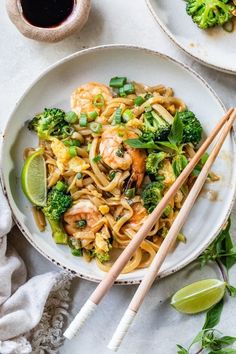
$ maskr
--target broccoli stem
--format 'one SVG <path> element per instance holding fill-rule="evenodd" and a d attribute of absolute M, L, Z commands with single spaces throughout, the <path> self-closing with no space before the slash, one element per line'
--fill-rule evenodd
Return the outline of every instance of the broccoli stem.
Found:
<path fill-rule="evenodd" d="M 68 244 L 68 236 L 64 230 L 64 229 L 62 225 L 61 221 L 54 220 L 48 217 L 47 218 L 47 219 L 49 223 L 52 230 L 52 235 L 56 244 Z"/>

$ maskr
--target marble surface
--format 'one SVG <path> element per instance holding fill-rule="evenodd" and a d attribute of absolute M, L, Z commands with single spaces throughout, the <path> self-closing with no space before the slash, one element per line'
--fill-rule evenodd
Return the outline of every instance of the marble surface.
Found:
<path fill-rule="evenodd" d="M 236 77 L 221 73 L 202 66 L 188 57 L 177 48 L 161 30 L 155 22 L 148 10 L 144 0 L 93 0 L 91 13 L 87 24 L 81 32 L 57 44 L 38 43 L 25 38 L 20 34 L 10 22 L 5 11 L 4 1 L 0 1 L 0 45 L 1 49 L 0 64 L 0 93 L 1 107 L 0 132 L 4 130 L 9 114 L 24 91 L 39 74 L 43 70 L 51 64 L 67 55 L 88 47 L 96 45 L 116 43 L 135 44 L 157 50 L 172 56 L 188 64 L 199 73 L 210 83 L 227 107 L 235 105 L 236 83 Z M 154 284 L 143 305 L 120 351 L 121 354 L 169 354 L 176 353 L 176 342 L 186 346 L 200 328 L 204 320 L 204 315 L 190 316 L 183 316 L 170 307 L 170 296 L 179 288 L 195 280 L 211 277 L 219 277 L 218 271 L 213 267 L 208 266 L 201 271 L 197 263 L 193 263 L 183 270 Z M 72 354 L 76 353 L 91 354 L 103 354 L 110 353 L 106 346 L 115 328 L 135 290 L 136 286 L 115 286 L 106 297 L 93 317 L 85 326 L 78 337 L 71 341 L 66 341 L 60 350 L 61 354 Z M 9 236 L 10 240 L 27 264 L 29 277 L 38 274 L 57 268 L 44 258 L 32 248 L 15 227 Z M 73 281 L 70 321 L 95 287 L 95 284 L 79 279 Z M 219 328 L 228 334 L 235 335 L 236 330 L 235 320 L 233 316 L 236 310 L 236 302 L 231 298 L 225 306 Z M 232 283 L 236 284 L 236 268 L 231 271 Z M 233 219 L 233 233 L 236 238 L 235 223 Z"/>

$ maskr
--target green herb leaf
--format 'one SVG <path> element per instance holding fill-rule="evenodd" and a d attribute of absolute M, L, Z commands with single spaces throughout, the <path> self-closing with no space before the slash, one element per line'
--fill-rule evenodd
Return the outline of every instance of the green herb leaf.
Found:
<path fill-rule="evenodd" d="M 172 165 L 173 169 L 176 177 L 178 177 L 187 165 L 188 164 L 188 160 L 185 155 L 179 154 L 181 155 L 177 155 L 173 158 Z"/>
<path fill-rule="evenodd" d="M 177 343 L 177 347 L 178 349 L 177 354 L 189 354 L 189 351 L 182 346 L 178 344 Z"/>
<path fill-rule="evenodd" d="M 173 144 L 180 145 L 183 139 L 183 123 L 179 116 L 178 112 L 177 112 L 174 118 L 173 123 L 171 126 L 171 130 L 169 136 L 168 135 L 168 140 Z"/>
<path fill-rule="evenodd" d="M 93 162 L 97 163 L 98 162 L 102 159 L 102 156 L 101 155 L 97 155 L 93 158 Z"/>
<path fill-rule="evenodd" d="M 224 336 L 218 339 L 221 344 L 224 345 L 231 345 L 235 343 L 236 339 L 236 337 L 228 336 Z"/>
<path fill-rule="evenodd" d="M 178 153 L 179 153 L 179 149 L 175 143 L 167 142 L 158 142 L 158 145 L 161 145 L 161 147 L 163 146 L 169 149 L 176 151 Z"/>
<path fill-rule="evenodd" d="M 209 310 L 207 311 L 206 318 L 204 325 L 203 324 L 203 329 L 213 328 L 214 327 L 218 324 L 220 320 L 221 314 L 223 307 L 223 302 L 224 304 L 223 298 L 220 302 L 215 305 Z"/>
<path fill-rule="evenodd" d="M 205 331 L 203 330 L 201 330 L 195 337 L 189 347 L 190 348 L 195 344 L 203 341 L 202 340 L 202 339 Z"/>
<path fill-rule="evenodd" d="M 236 354 L 236 349 L 232 348 L 225 348 L 218 350 L 209 352 L 209 354 Z"/>
<path fill-rule="evenodd" d="M 236 297 L 236 288 L 233 286 L 229 284 L 227 284 L 226 288 L 228 292 L 231 297 Z"/>
<path fill-rule="evenodd" d="M 139 139 L 128 139 L 124 141 L 124 143 L 134 148 L 145 149 L 159 149 L 158 145 L 155 144 L 154 141 L 143 142 Z"/>

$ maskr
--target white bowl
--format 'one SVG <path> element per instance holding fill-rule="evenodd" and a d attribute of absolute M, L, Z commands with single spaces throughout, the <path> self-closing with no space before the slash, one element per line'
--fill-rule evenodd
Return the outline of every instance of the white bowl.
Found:
<path fill-rule="evenodd" d="M 68 247 L 55 244 L 51 236 L 50 230 L 40 234 L 35 225 L 31 211 L 31 206 L 21 190 L 20 179 L 21 170 L 23 163 L 23 151 L 26 146 L 37 146 L 37 137 L 25 127 L 25 122 L 45 107 L 58 107 L 69 110 L 69 97 L 74 88 L 89 81 L 96 81 L 108 83 L 110 78 L 117 75 L 126 76 L 130 79 L 151 85 L 160 83 L 174 88 L 175 94 L 183 99 L 191 110 L 195 112 L 202 123 L 205 134 L 209 134 L 224 112 L 224 107 L 214 92 L 203 79 L 186 66 L 162 54 L 146 49 L 122 45 L 113 45 L 93 48 L 71 55 L 52 66 L 41 75 L 26 92 L 16 107 L 9 120 L 4 136 L 2 152 L 2 178 L 6 193 L 17 224 L 25 236 L 34 247 L 47 258 L 64 268 L 72 271 L 81 277 L 94 281 L 99 281 L 104 277 L 104 273 L 96 266 L 95 262 L 87 263 L 81 258 L 72 256 Z M 232 205 L 235 193 L 236 170 L 234 141 L 232 135 L 227 138 L 221 152 L 214 165 L 213 170 L 221 177 L 220 181 L 206 185 L 205 189 L 218 191 L 218 198 L 214 202 L 208 199 L 206 193 L 202 193 L 192 211 L 183 231 L 187 238 L 187 244 L 179 244 L 174 253 L 168 256 L 161 270 L 160 276 L 165 276 L 178 270 L 194 260 L 216 236 L 229 215 Z M 131 284 L 140 282 L 146 270 L 138 270 L 129 274 L 120 275 L 116 282 L 124 284 Z"/>
<path fill-rule="evenodd" d="M 235 30 L 233 33 L 229 33 L 219 27 L 206 30 L 202 30 L 192 21 L 191 17 L 187 14 L 185 9 L 186 5 L 186 1 L 182 0 L 173 0 L 169 1 L 163 0 L 146 0 L 148 6 L 153 16 L 165 33 L 182 49 L 188 54 L 203 64 L 211 67 L 217 70 L 226 72 L 232 74 L 236 74 L 236 61 Z"/>

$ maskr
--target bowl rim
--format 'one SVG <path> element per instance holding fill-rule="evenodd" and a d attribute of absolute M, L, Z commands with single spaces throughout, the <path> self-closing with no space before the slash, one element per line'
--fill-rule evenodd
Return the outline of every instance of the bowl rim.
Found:
<path fill-rule="evenodd" d="M 152 0 L 145 0 L 148 8 L 155 21 L 156 21 L 165 34 L 185 53 L 193 59 L 204 65 L 208 67 L 216 70 L 222 72 L 233 75 L 236 75 L 236 68 L 235 70 L 228 68 L 221 67 L 211 63 L 204 59 L 200 58 L 196 55 L 195 55 L 186 49 L 176 38 L 164 23 L 157 14 L 153 7 L 152 2 Z"/>
<path fill-rule="evenodd" d="M 13 117 L 19 106 L 27 95 L 36 84 L 40 80 L 52 70 L 73 59 L 84 55 L 108 49 L 128 49 L 146 52 L 161 58 L 177 65 L 193 75 L 195 79 L 197 79 L 208 89 L 217 101 L 223 112 L 226 110 L 224 104 L 209 84 L 200 75 L 187 65 L 165 54 L 154 50 L 139 46 L 127 44 L 108 44 L 93 47 L 76 52 L 57 61 L 48 67 L 38 75 L 23 93 L 19 100 L 17 102 L 9 117 L 3 133 L 2 139 L 0 161 L 0 180 L 3 191 L 9 203 L 12 213 L 13 219 L 24 236 L 35 249 L 46 258 L 63 269 L 81 278 L 97 283 L 101 281 L 99 278 L 82 274 L 77 270 L 67 267 L 60 263 L 60 261 L 54 259 L 49 255 L 35 243 L 31 236 L 29 236 L 23 225 L 18 220 L 14 211 L 14 207 L 11 203 L 8 197 L 3 170 L 3 166 L 4 158 L 3 154 L 4 150 L 5 135 L 8 130 Z M 220 226 L 204 246 L 198 249 L 198 251 L 194 253 L 172 269 L 160 273 L 157 278 L 163 278 L 178 271 L 194 261 L 215 238 L 226 222 L 229 216 L 236 198 L 236 185 L 235 183 L 232 199 L 225 216 Z M 118 278 L 115 282 L 115 284 L 124 285 L 131 285 L 138 284 L 143 280 L 141 279 L 127 280 Z M 233 134 L 233 148 L 236 149 L 234 132 Z"/>

